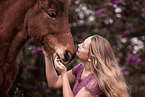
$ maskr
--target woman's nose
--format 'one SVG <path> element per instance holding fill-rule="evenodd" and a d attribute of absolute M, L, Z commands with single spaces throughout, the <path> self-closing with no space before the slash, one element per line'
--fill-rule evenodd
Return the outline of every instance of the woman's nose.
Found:
<path fill-rule="evenodd" d="M 81 44 L 78 44 L 78 46 L 79 48 Z"/>

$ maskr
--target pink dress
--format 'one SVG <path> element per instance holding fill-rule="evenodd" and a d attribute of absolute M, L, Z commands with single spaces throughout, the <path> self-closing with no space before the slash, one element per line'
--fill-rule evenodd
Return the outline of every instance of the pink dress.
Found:
<path fill-rule="evenodd" d="M 91 95 L 95 95 L 95 97 L 107 97 L 105 95 L 100 89 L 97 83 L 97 81 L 94 75 L 92 74 L 90 74 L 82 79 L 81 78 L 81 74 L 84 68 L 84 67 L 83 63 L 81 63 L 79 64 L 72 69 L 72 74 L 75 75 L 76 78 L 74 86 L 73 91 L 74 96 L 78 93 L 80 89 L 84 87 L 86 91 L 90 92 Z"/>

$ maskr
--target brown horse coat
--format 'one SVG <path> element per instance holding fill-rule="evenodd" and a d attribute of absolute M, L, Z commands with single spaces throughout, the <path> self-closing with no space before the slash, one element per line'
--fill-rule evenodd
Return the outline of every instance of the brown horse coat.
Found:
<path fill-rule="evenodd" d="M 16 60 L 16 58 L 19 52 L 24 45 L 29 39 L 33 37 L 34 38 L 44 46 L 47 52 L 56 52 L 64 61 L 69 62 L 74 58 L 75 52 L 74 44 L 73 40 L 68 23 L 68 16 L 67 7 L 71 1 L 67 0 L 0 0 L 0 97 L 6 97 L 8 96 L 8 92 L 14 81 L 16 77 L 18 70 L 18 66 Z"/>

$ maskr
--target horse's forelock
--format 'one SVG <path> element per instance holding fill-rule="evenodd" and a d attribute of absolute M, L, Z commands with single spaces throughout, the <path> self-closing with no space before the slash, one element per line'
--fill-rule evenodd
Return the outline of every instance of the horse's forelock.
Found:
<path fill-rule="evenodd" d="M 52 0 L 53 3 L 58 6 L 63 6 L 66 7 L 64 6 L 68 7 L 71 3 L 72 0 Z"/>

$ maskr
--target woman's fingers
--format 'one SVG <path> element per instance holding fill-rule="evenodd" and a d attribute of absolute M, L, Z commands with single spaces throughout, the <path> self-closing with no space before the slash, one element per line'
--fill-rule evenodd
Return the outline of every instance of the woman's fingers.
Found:
<path fill-rule="evenodd" d="M 55 63 L 55 65 L 59 65 L 60 63 L 60 59 L 56 59 L 59 57 L 57 55 L 54 61 Z"/>
<path fill-rule="evenodd" d="M 59 60 L 57 55 L 54 61 L 55 61 L 55 67 L 58 72 L 59 70 L 59 73 L 65 72 L 66 70 L 65 66 L 61 63 L 60 58 Z"/>
<path fill-rule="evenodd" d="M 55 61 L 55 67 L 63 68 L 62 67 L 64 66 L 58 59 L 56 63 Z"/>

